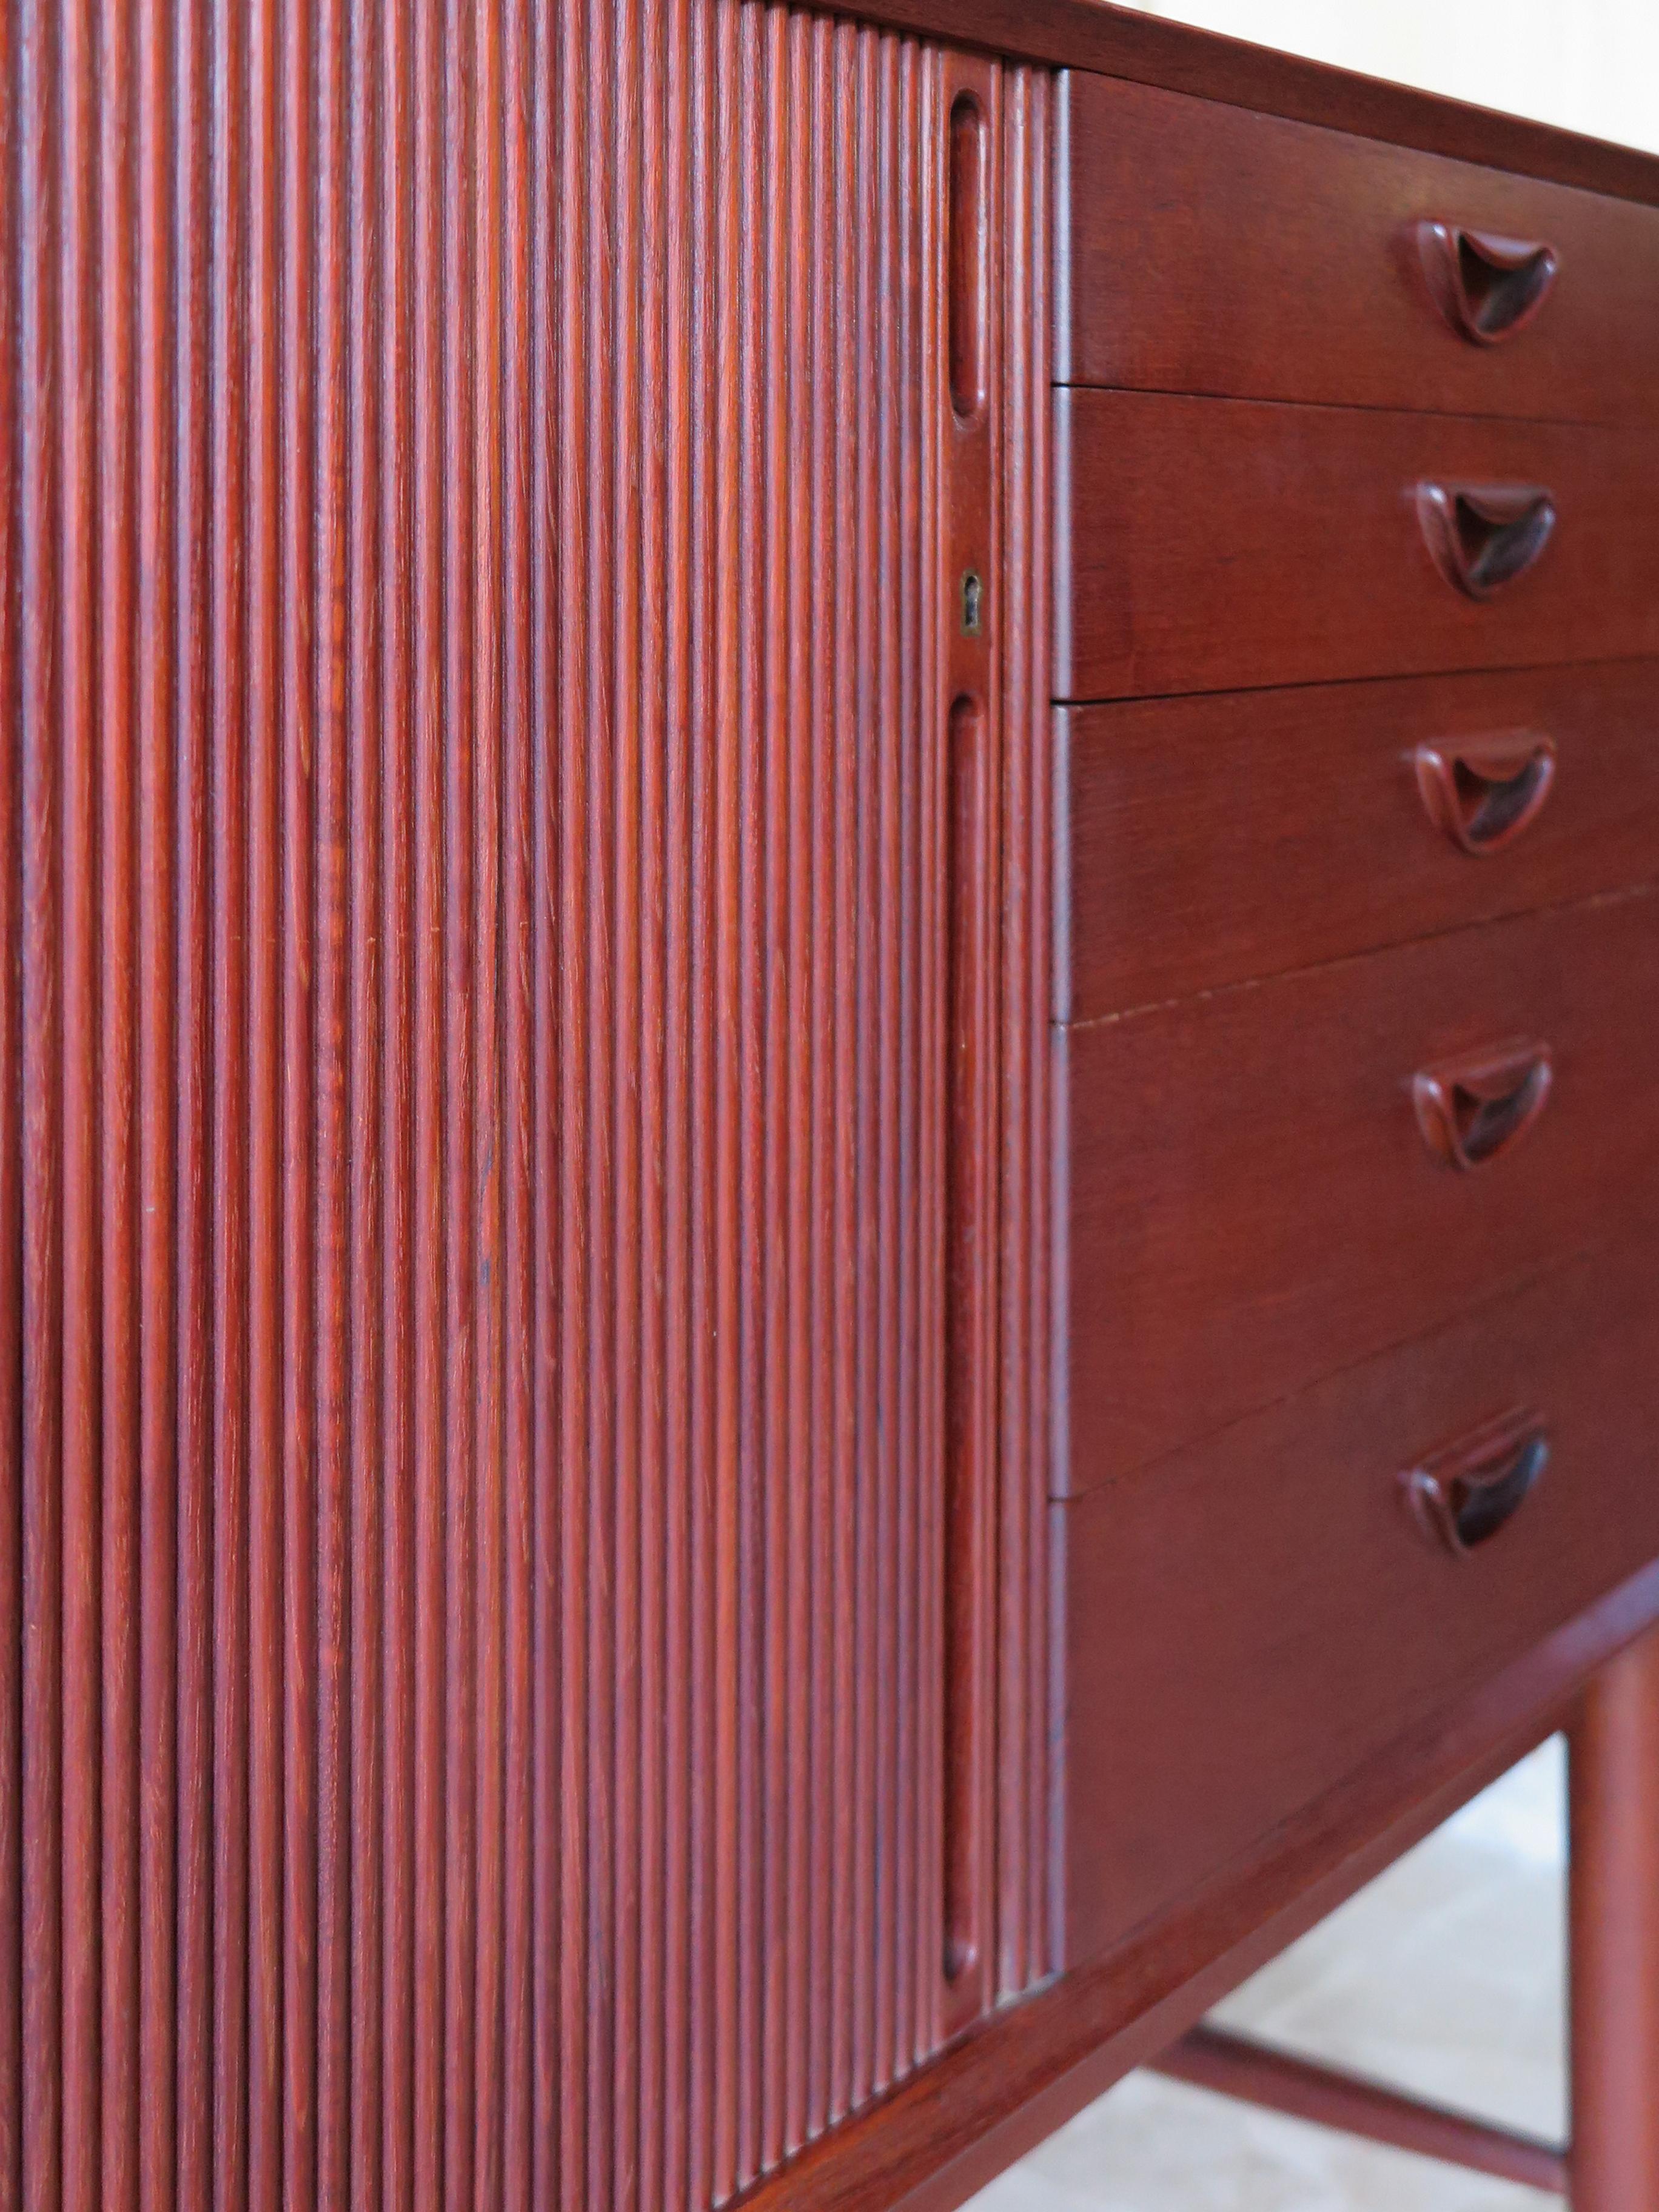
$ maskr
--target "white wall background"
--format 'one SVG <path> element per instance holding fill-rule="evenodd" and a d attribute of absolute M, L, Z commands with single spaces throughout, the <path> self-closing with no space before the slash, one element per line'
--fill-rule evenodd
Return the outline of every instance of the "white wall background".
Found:
<path fill-rule="evenodd" d="M 1146 11 L 1590 134 L 1659 151 L 1659 0 L 1152 0 Z"/>

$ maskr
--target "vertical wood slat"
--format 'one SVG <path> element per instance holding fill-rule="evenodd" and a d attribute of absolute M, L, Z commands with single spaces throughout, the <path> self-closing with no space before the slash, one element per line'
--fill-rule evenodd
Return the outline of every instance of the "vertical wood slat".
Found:
<path fill-rule="evenodd" d="M 409 474 L 410 705 L 412 896 L 410 1039 L 414 1078 L 409 1156 L 412 1312 L 413 1726 L 411 2196 L 417 2212 L 432 2212 L 444 2202 L 445 1990 L 444 1808 L 450 1779 L 446 1770 L 443 1695 L 447 1650 L 443 1531 L 444 1340 L 443 1073 L 439 1036 L 443 1003 L 444 875 L 441 513 L 444 495 L 441 54 L 438 8 L 413 10 L 411 52 L 412 312 L 411 466 Z"/>
<path fill-rule="evenodd" d="M 0 968 L 0 2212 L 21 2212 L 25 2183 L 23 2016 L 24 1976 L 23 1659 L 23 1152 L 21 913 L 23 595 L 27 574 L 22 542 L 21 465 L 26 389 L 19 348 L 0 343 L 0 928 L 4 932 Z M 0 15 L 0 317 L 8 333 L 21 328 L 22 228 L 21 157 L 24 142 L 19 19 L 9 11 Z"/>
<path fill-rule="evenodd" d="M 280 1446 L 283 1583 L 281 1796 L 283 1835 L 282 2061 L 282 2186 L 286 2212 L 317 2201 L 319 2094 L 328 2061 L 319 2040 L 318 1600 L 318 1431 L 319 1314 L 315 1198 L 318 1156 L 316 823 L 318 566 L 332 518 L 319 518 L 331 488 L 318 471 L 318 197 L 322 176 L 314 139 L 325 0 L 289 0 L 281 11 L 277 111 L 279 262 L 279 472 L 276 590 L 280 605 L 278 939 L 281 964 L 281 1060 L 275 1117 L 280 1135 L 279 1215 L 282 1259 Z"/>
<path fill-rule="evenodd" d="M 64 381 L 61 604 L 62 732 L 63 1182 L 63 1669 L 62 2107 L 64 2204 L 76 2212 L 93 2212 L 98 2203 L 99 1872 L 99 1761 L 98 1269 L 96 1062 L 93 1047 L 98 1009 L 94 884 L 97 854 L 94 754 L 96 653 L 81 652 L 70 630 L 74 610 L 95 605 L 95 385 L 94 369 L 94 85 L 88 9 L 66 10 L 61 27 L 62 106 L 60 353 Z"/>
<path fill-rule="evenodd" d="M 532 263 L 536 207 L 532 102 L 538 58 L 529 0 L 515 0 L 507 11 L 502 60 L 504 86 L 502 270 L 509 304 L 504 333 L 501 583 L 506 625 L 501 678 L 501 976 L 503 1006 L 501 1217 L 503 1328 L 503 1717 L 502 1977 L 501 2201 L 507 2212 L 529 2212 L 536 2196 L 533 1986 L 537 1954 L 534 1893 L 537 1735 L 533 1683 L 538 1453 L 534 1421 L 540 1316 L 536 1291 L 536 882 L 535 867 L 533 505 L 530 445 L 538 390 Z"/>
<path fill-rule="evenodd" d="M 347 174 L 347 317 L 350 360 L 347 408 L 348 516 L 341 635 L 346 725 L 344 896 L 349 910 L 348 971 L 340 982 L 349 1117 L 343 1175 L 349 1260 L 349 1492 L 344 1585 L 349 1710 L 340 1757 L 348 1910 L 341 1940 L 349 2012 L 343 2177 L 335 2178 L 348 2204 L 375 2206 L 381 2202 L 387 2118 L 399 2102 L 388 2051 L 386 1951 L 387 1891 L 401 1886 L 402 1860 L 388 1803 L 388 1771 L 403 1708 L 387 1709 L 384 1671 L 388 1601 L 401 1579 L 401 1555 L 388 1549 L 388 1445 L 402 1442 L 399 1425 L 388 1417 L 385 1230 L 385 1080 L 397 1021 L 386 1018 L 383 874 L 383 780 L 386 774 L 387 591 L 381 561 L 383 209 L 377 180 L 384 119 L 379 24 L 372 9 L 349 9 L 343 40 L 351 147 Z M 350 1141 L 350 1130 L 373 1132 L 373 1142 Z"/>
<path fill-rule="evenodd" d="M 373 1909 L 352 1893 L 349 1859 L 353 1760 L 349 1720 L 353 1619 L 347 1597 L 353 1489 L 369 1472 L 352 1449 L 353 1371 L 363 1348 L 354 1341 L 351 1310 L 361 1257 L 352 1238 L 352 861 L 367 857 L 351 812 L 353 772 L 368 742 L 351 713 L 350 451 L 360 318 L 353 312 L 348 211 L 357 128 L 352 104 L 343 0 L 319 0 L 314 21 L 315 131 L 331 157 L 319 163 L 315 192 L 313 533 L 313 1358 L 315 1870 L 315 2122 L 313 2201 L 326 2212 L 345 2212 L 349 2200 L 351 2058 L 368 2039 L 350 2016 L 350 1925 L 355 1911 Z M 362 1777 L 366 1794 L 373 1788 L 372 1764 Z"/>
<path fill-rule="evenodd" d="M 246 421 L 248 475 L 246 558 L 247 645 L 247 1014 L 249 1646 L 248 2191 L 251 2212 L 278 2212 L 283 2182 L 284 2059 L 282 2001 L 284 1928 L 283 1647 L 285 1593 L 281 1471 L 284 1421 L 280 1082 L 283 1055 L 281 693 L 283 607 L 277 569 L 282 496 L 281 332 L 270 304 L 280 297 L 277 20 L 275 9 L 258 9 L 248 20 Z"/>
<path fill-rule="evenodd" d="M 18 957 L 21 986 L 18 1120 L 21 1176 L 19 1607 L 20 1610 L 21 1882 L 20 1905 L 21 2078 L 19 2094 L 22 2201 L 31 2209 L 61 2203 L 61 1521 L 59 1509 L 62 1361 L 58 1065 L 59 1054 L 57 775 L 61 640 L 57 411 L 62 404 L 57 337 L 57 256 L 60 251 L 56 20 L 42 10 L 20 25 L 16 101 L 19 174 L 33 182 L 33 203 L 21 205 L 17 360 L 20 665 L 15 740 L 20 800 Z"/>
<path fill-rule="evenodd" d="M 138 2203 L 139 2015 L 138 1805 L 137 1790 L 138 1609 L 132 1598 L 137 1553 L 137 1029 L 134 731 L 137 632 L 136 314 L 133 294 L 135 43 L 129 9 L 105 5 L 100 23 L 100 192 L 107 240 L 100 268 L 100 473 L 101 486 L 97 631 L 100 681 L 99 826 L 101 1302 L 100 1456 L 101 1618 L 100 2181 L 104 2204 L 114 2212 L 135 2212 Z"/>
<path fill-rule="evenodd" d="M 413 1055 L 416 863 L 410 833 L 415 817 L 414 553 L 410 525 L 414 453 L 414 161 L 413 23 L 404 0 L 381 10 L 377 54 L 368 64 L 378 81 L 380 179 L 366 185 L 380 218 L 380 476 L 375 528 L 383 617 L 380 638 L 380 902 L 381 1084 L 378 1161 L 381 1203 L 380 1455 L 384 1473 L 382 1508 L 380 1749 L 384 1784 L 380 1869 L 382 2075 L 378 2086 L 382 2203 L 400 2208 L 417 2202 L 415 2096 L 417 1656 L 416 1638 L 417 1411 L 416 1395 L 418 1297 L 415 1285 L 413 1170 L 416 1091 Z"/>
<path fill-rule="evenodd" d="M 241 277 L 249 253 L 244 180 L 248 152 L 246 46 L 238 12 L 221 7 L 212 21 L 212 81 L 222 95 L 214 103 L 210 210 L 212 389 L 221 397 L 212 410 L 210 556 L 211 651 L 210 760 L 204 796 L 212 815 L 211 1016 L 213 1412 L 212 1464 L 212 1813 L 213 2203 L 219 2207 L 250 2204 L 250 1660 L 249 1006 L 249 657 L 243 562 L 248 524 L 247 324 Z"/>
<path fill-rule="evenodd" d="M 999 314 L 1002 326 L 1000 498 L 1001 621 L 1001 963 L 998 1061 L 1001 1070 L 998 1321 L 1000 1347 L 997 1673 L 995 1995 L 1009 1997 L 1046 1977 L 1055 1963 L 1048 1841 L 1052 1797 L 1048 1516 L 1036 1470 L 1051 1464 L 1048 1414 L 1051 1162 L 1054 1150 L 1048 1016 L 1053 938 L 1048 685 L 1049 349 L 1053 319 L 1048 197 L 1052 162 L 1051 81 L 1046 72 L 1008 64 L 1001 72 L 1000 221 L 1004 246 Z"/>
<path fill-rule="evenodd" d="M 212 413 L 210 378 L 212 245 L 209 19 L 204 11 L 171 11 L 176 124 L 172 152 L 176 337 L 176 505 L 173 617 L 176 631 L 173 835 L 178 885 L 171 923 L 174 939 L 171 1048 L 173 1060 L 176 1348 L 175 1722 L 175 1916 L 173 2072 L 174 2202 L 181 2212 L 210 2212 L 213 2103 L 193 2087 L 212 2077 L 212 1820 L 214 1367 L 211 981 L 213 720 L 210 592 Z"/>
<path fill-rule="evenodd" d="M 980 1981 L 954 2012 L 945 1993 L 948 1651 L 950 866 L 944 317 L 950 56 L 933 45 L 760 0 L 50 0 L 0 28 L 0 239 L 8 295 L 0 365 L 0 2208 L 562 2205 L 586 2212 L 720 2205 L 1048 1968 L 1042 1517 L 1047 793 L 1042 703 L 1047 78 L 977 61 L 997 127 L 995 587 L 1001 632 L 987 767 L 998 847 L 971 861 L 999 1079 L 976 1109 L 996 1234 L 975 1240 L 997 1571 L 976 1583 Z"/>

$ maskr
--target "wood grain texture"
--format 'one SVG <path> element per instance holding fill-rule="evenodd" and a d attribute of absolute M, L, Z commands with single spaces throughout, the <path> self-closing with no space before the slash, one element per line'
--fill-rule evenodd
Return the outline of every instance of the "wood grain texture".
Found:
<path fill-rule="evenodd" d="M 1066 811 L 1057 1018 L 1091 1019 L 1632 884 L 1649 878 L 1659 845 L 1659 672 L 1647 661 L 1312 687 L 1058 710 L 1057 733 Z M 1477 858 L 1461 850 L 1426 811 L 1413 758 L 1420 745 L 1449 758 L 1489 744 L 1513 754 L 1532 742 L 1554 747 L 1555 776 L 1538 814 L 1500 851 Z"/>
<path fill-rule="evenodd" d="M 1650 655 L 1659 647 L 1659 442 L 1650 432 L 1066 387 L 1056 392 L 1056 696 L 1084 700 Z M 1541 485 L 1553 492 L 1559 520 L 1537 563 L 1485 600 L 1465 597 L 1436 568 L 1417 515 L 1416 487 L 1434 483 Z"/>
<path fill-rule="evenodd" d="M 1659 899 L 1650 889 L 1459 932 L 1062 1032 L 1070 1121 L 1066 1362 L 1070 1436 L 1057 1480 L 1071 1494 L 1091 1489 L 1432 1326 L 1655 1212 L 1654 1144 L 1659 1127 L 1659 1042 L 1646 1012 L 1659 984 Z M 1509 1150 L 1463 1174 L 1435 1159 L 1418 1124 L 1411 1089 L 1416 1073 L 1525 1041 L 1552 1049 L 1555 1084 L 1535 1125 Z"/>
<path fill-rule="evenodd" d="M 1659 340 L 1659 217 L 1650 210 L 1238 108 L 1084 72 L 1062 78 L 1060 226 L 1066 313 L 1057 338 L 1056 373 L 1064 383 L 1568 421 L 1653 422 L 1659 416 L 1648 367 Z M 1471 343 L 1436 307 L 1415 234 L 1429 220 L 1553 246 L 1559 271 L 1534 321 L 1498 345 Z"/>
<path fill-rule="evenodd" d="M 862 14 L 911 32 L 937 34 L 1035 63 L 1089 70 L 1462 160 L 1659 205 L 1659 155 L 1364 75 L 1099 0 L 867 0 Z"/>
<path fill-rule="evenodd" d="M 1659 1605 L 1659 1566 L 1650 1566 L 1527 1650 L 1518 1661 L 1395 1737 L 1382 1759 L 1352 1775 L 1273 1833 L 1272 1850 L 1218 1872 L 1169 1915 L 1114 1953 L 1071 1966 L 1018 2003 L 1002 2009 L 872 2107 L 809 2149 L 787 2180 L 790 2212 L 952 2212 L 1011 2160 L 1027 2152 L 1133 2068 L 1150 2062 L 1220 1999 L 1561 1725 L 1571 1698 L 1596 1668 L 1650 1623 Z"/>
<path fill-rule="evenodd" d="M 641 2212 L 724 2204 L 1051 1967 L 1047 1453 L 1048 79 L 756 0 L 336 0 L 256 8 L 57 0 L 0 26 L 0 2209 L 488 2205 Z M 980 843 L 952 842 L 945 767 L 955 585 L 945 517 L 957 490 L 945 348 L 947 105 L 966 71 L 991 114 L 993 394 L 976 497 L 989 592 Z M 971 1413 L 984 1566 L 946 1603 L 955 1310 L 970 1297 L 978 1345 Z M 945 1806 L 966 1807 L 980 1968 L 965 2014 L 945 1983 Z M 974 1787 L 953 1794 L 945 1709 L 956 1645 L 972 1649 Z M 950 1271 L 959 1158 L 972 1157 L 978 1233 Z M 976 964 L 973 1085 L 951 981 L 969 935 Z"/>
<path fill-rule="evenodd" d="M 1002 806 L 999 1043 L 999 1459 L 996 1917 L 1000 1947 L 996 1987 L 1009 1996 L 1042 1979 L 1054 1966 L 1050 1841 L 1053 1775 L 1050 1528 L 1043 1497 L 1051 1455 L 1053 1334 L 1056 1317 L 1053 1179 L 1057 1128 L 1051 1035 L 1054 843 L 1051 714 L 1051 413 L 1053 87 L 1044 71 L 1008 66 L 1002 72 L 1003 363 L 999 562 L 1006 602 L 1000 665 Z"/>
<path fill-rule="evenodd" d="M 1659 1537 L 1649 1443 L 1659 1411 L 1651 1247 L 1643 1237 L 1589 1258 L 1358 1367 L 1129 1479 L 1066 1506 L 1071 1758 L 1067 1787 L 1067 1960 L 1078 1961 L 1122 1942 L 1349 1774 L 1381 1758 L 1393 1737 L 1469 1684 L 1490 1677 L 1653 1558 Z M 1551 1458 L 1531 1495 L 1488 1544 L 1461 1559 L 1431 1547 L 1407 1508 L 1401 1477 L 1422 1457 L 1515 1406 L 1534 1407 L 1549 1431 Z"/>

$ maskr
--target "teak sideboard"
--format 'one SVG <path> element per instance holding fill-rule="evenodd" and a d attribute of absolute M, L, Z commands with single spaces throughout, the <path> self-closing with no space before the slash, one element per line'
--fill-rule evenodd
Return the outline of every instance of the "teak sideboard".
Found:
<path fill-rule="evenodd" d="M 0 27 L 0 2211 L 945 2212 L 1131 2066 L 1170 2070 L 1626 2212 L 1659 2201 L 1659 161 L 1077 0 L 873 0 L 854 17 L 744 0 L 26 0 Z M 1238 2044 L 1198 2023 L 1211 2003 L 1549 1732 L 1572 1737 L 1574 2142 L 1553 2147 Z"/>

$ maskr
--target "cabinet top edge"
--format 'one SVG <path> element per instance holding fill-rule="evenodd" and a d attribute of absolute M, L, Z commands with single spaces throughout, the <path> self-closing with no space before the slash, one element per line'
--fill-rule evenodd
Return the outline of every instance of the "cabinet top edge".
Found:
<path fill-rule="evenodd" d="M 1011 59 L 1114 76 L 1648 204 L 1659 205 L 1659 155 L 1380 79 L 1112 4 L 1112 0 L 858 0 L 848 12 L 882 25 L 992 50 Z"/>

